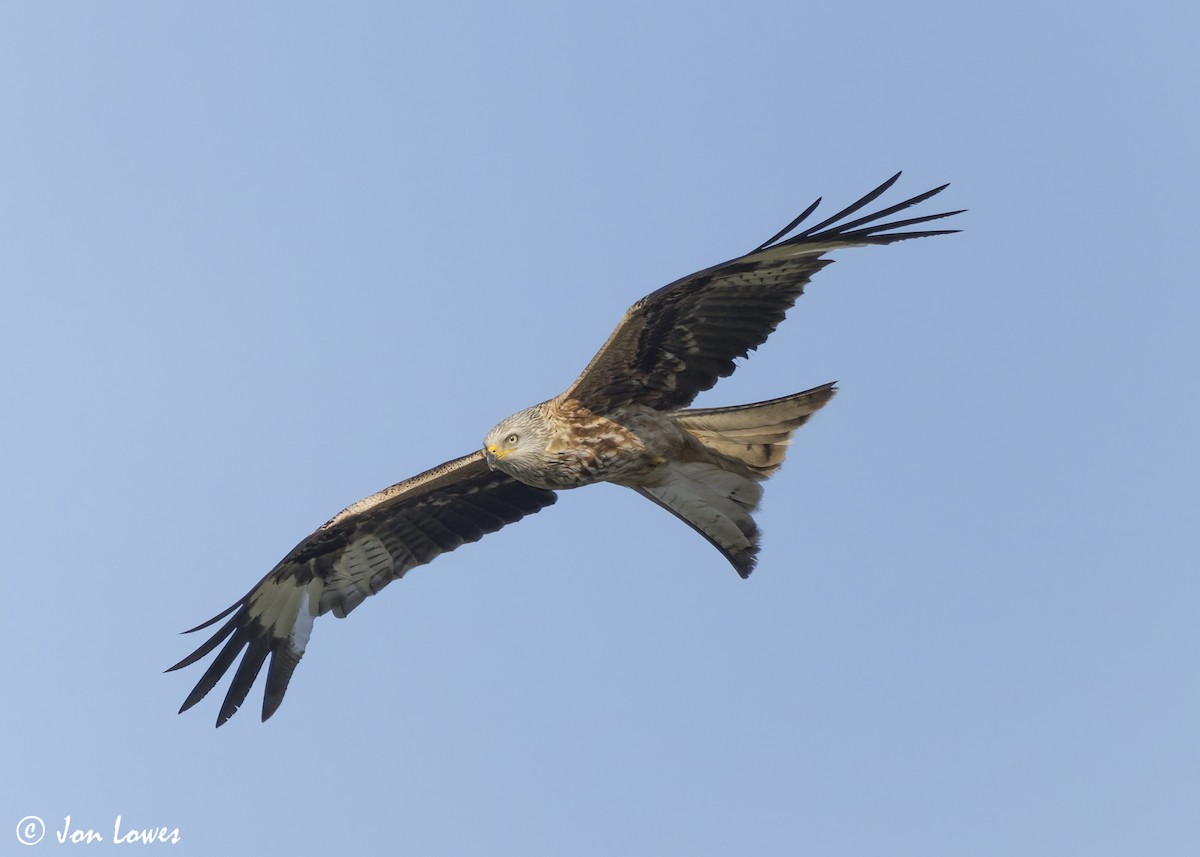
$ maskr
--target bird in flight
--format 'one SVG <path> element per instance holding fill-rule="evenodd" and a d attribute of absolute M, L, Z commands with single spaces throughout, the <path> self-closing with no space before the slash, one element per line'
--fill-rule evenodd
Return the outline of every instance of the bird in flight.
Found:
<path fill-rule="evenodd" d="M 759 549 L 759 532 L 753 517 L 763 492 L 762 483 L 781 466 L 792 434 L 835 395 L 832 382 L 782 398 L 740 406 L 691 409 L 689 404 L 768 338 L 832 251 L 957 232 L 952 229 L 903 230 L 960 213 L 953 211 L 893 220 L 887 219 L 940 193 L 946 184 L 864 216 L 853 216 L 885 193 L 900 178 L 898 173 L 862 198 L 813 226 L 797 231 L 819 206 L 820 198 L 779 232 L 747 254 L 681 278 L 635 302 L 582 373 L 562 394 L 505 418 L 487 433 L 481 448 L 353 503 L 302 541 L 239 601 L 187 634 L 226 620 L 205 643 L 167 671 L 188 667 L 222 646 L 182 705 L 181 714 L 206 696 L 241 655 L 216 720 L 219 727 L 239 709 L 269 657 L 261 719 L 274 715 L 308 643 L 314 619 L 329 612 L 340 618 L 409 570 L 555 503 L 556 491 L 604 481 L 626 486 L 680 518 L 718 549 L 744 579 L 752 572 Z"/>

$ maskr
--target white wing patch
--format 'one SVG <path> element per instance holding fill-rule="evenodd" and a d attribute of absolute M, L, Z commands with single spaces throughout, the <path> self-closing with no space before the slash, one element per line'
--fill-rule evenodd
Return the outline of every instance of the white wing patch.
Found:
<path fill-rule="evenodd" d="M 310 600 L 308 591 L 304 591 L 294 620 L 294 627 L 288 641 L 297 658 L 303 654 L 310 636 L 315 616 L 310 608 Z"/>
<path fill-rule="evenodd" d="M 298 608 L 307 594 L 294 580 L 287 578 L 268 578 L 251 594 L 247 608 L 248 616 L 253 619 L 273 637 L 286 638 L 291 634 L 296 622 Z"/>

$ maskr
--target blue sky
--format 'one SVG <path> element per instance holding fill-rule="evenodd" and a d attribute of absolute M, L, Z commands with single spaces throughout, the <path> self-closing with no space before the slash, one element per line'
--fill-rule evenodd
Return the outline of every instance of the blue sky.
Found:
<path fill-rule="evenodd" d="M 1153 1 L 1135 13 L 1087 4 L 544 4 L 46 4 L 8 4 L 0 13 L 0 214 L 6 411 L 0 522 L 9 610 L 0 628 L 4 685 L 0 853 L 21 851 L 11 833 L 25 815 L 45 819 L 47 850 L 66 817 L 111 839 L 113 825 L 179 828 L 171 853 L 631 854 L 1026 855 L 1194 854 L 1200 838 L 1200 740 L 1196 552 L 1198 292 L 1193 260 L 1198 136 L 1194 10 Z M 627 490 L 606 486 L 565 494 L 554 508 L 413 572 L 344 620 L 321 619 L 281 711 L 259 724 L 260 687 L 230 724 L 214 731 L 217 700 L 174 714 L 200 672 L 160 673 L 194 646 L 176 635 L 235 601 L 298 540 L 349 502 L 475 447 L 497 419 L 563 389 L 634 300 L 666 282 L 754 247 L 819 195 L 839 206 L 903 168 L 899 195 L 953 182 L 938 202 L 963 209 L 959 235 L 841 253 L 768 343 L 700 404 L 752 402 L 839 380 L 840 396 L 801 431 L 758 516 L 766 541 L 757 573 L 743 582 L 703 539 Z"/>

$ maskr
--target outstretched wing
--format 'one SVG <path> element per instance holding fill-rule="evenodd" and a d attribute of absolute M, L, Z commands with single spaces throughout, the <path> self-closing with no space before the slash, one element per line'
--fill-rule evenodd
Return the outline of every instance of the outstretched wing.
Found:
<path fill-rule="evenodd" d="M 329 612 L 343 618 L 361 602 L 409 570 L 555 503 L 556 493 L 523 484 L 509 476 L 488 469 L 481 451 L 446 463 L 353 504 L 300 543 L 242 599 L 216 617 L 185 633 L 201 630 L 230 617 L 208 641 L 167 671 L 189 666 L 226 643 L 182 705 L 181 714 L 206 696 L 245 649 L 218 715 L 217 727 L 227 721 L 243 703 L 262 666 L 270 656 L 262 714 L 264 722 L 278 709 L 291 676 L 305 650 L 314 618 Z"/>
<path fill-rule="evenodd" d="M 735 360 L 762 344 L 784 317 L 813 275 L 833 260 L 822 257 L 826 252 L 849 247 L 888 244 L 899 240 L 958 232 L 954 230 L 892 231 L 961 213 L 954 211 L 884 222 L 887 217 L 938 194 L 947 184 L 866 216 L 845 220 L 886 192 L 899 179 L 899 172 L 876 189 L 833 216 L 793 236 L 787 237 L 818 208 L 820 199 L 769 240 L 750 253 L 675 281 L 633 304 L 603 347 L 562 397 L 576 399 L 599 414 L 633 401 L 667 411 L 685 407 L 698 395 L 735 370 Z"/>

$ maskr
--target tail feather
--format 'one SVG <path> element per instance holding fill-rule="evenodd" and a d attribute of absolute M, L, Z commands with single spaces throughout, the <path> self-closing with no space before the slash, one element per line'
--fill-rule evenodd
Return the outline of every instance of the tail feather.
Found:
<path fill-rule="evenodd" d="M 677 424 L 697 440 L 700 448 L 695 459 L 671 463 L 652 482 L 635 486 L 636 491 L 682 519 L 720 550 L 744 579 L 753 571 L 759 549 L 759 531 L 753 517 L 764 491 L 760 483 L 774 473 L 783 462 L 792 433 L 833 397 L 836 389 L 832 383 L 797 394 L 760 403 L 724 408 L 683 410 L 674 415 Z"/>
<path fill-rule="evenodd" d="M 700 462 L 672 463 L 663 478 L 652 485 L 644 485 L 634 488 L 641 494 L 674 514 L 703 536 L 725 556 L 743 578 L 748 576 L 754 567 L 759 548 L 758 527 L 751 516 L 761 497 L 762 489 L 758 482 L 743 475 L 732 473 L 713 464 Z"/>
<path fill-rule="evenodd" d="M 781 398 L 747 405 L 721 408 L 683 410 L 676 415 L 676 422 L 698 440 L 707 450 L 732 463 L 743 465 L 763 479 L 773 474 L 783 462 L 792 434 L 832 398 L 836 391 L 834 382 L 813 389 Z"/>

